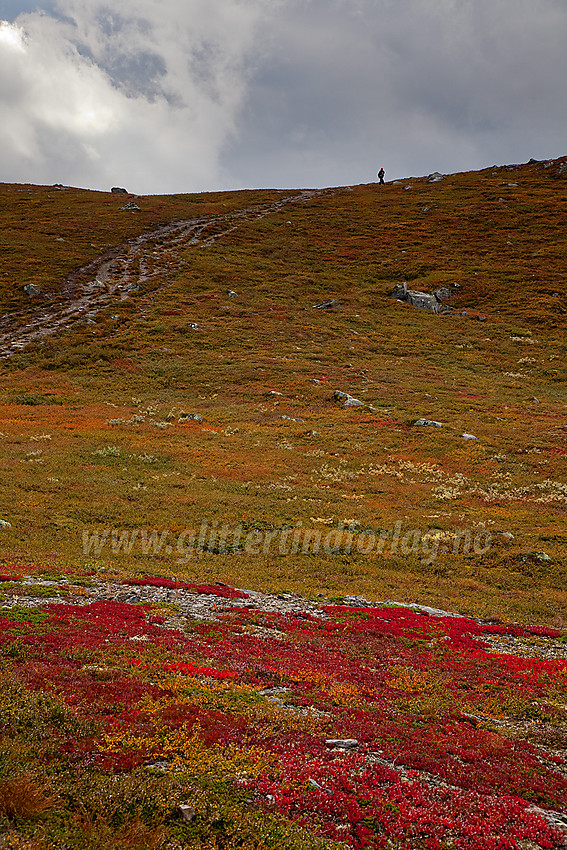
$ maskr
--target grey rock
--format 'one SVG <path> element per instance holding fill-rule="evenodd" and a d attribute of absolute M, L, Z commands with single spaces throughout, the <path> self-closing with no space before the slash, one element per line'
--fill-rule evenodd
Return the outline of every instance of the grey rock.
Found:
<path fill-rule="evenodd" d="M 127 190 L 125 188 L 119 187 L 112 187 L 111 189 L 111 193 L 116 194 L 125 194 L 125 195 L 129 194 Z"/>
<path fill-rule="evenodd" d="M 349 595 L 344 597 L 344 602 L 349 605 L 356 606 L 369 606 L 372 604 L 363 597 L 359 596 Z"/>
<path fill-rule="evenodd" d="M 500 532 L 500 536 L 506 540 L 510 542 L 515 540 L 515 539 L 514 535 L 510 532 Z"/>
<path fill-rule="evenodd" d="M 30 297 L 37 297 L 41 295 L 41 291 L 40 287 L 34 284 L 28 284 L 24 286 L 24 292 Z"/>
<path fill-rule="evenodd" d="M 12 527 L 11 523 L 5 520 L 1 519 L 0 520 L 0 530 L 6 530 L 12 528 Z"/>
<path fill-rule="evenodd" d="M 337 389 L 334 394 L 334 400 L 337 402 L 341 402 L 344 408 L 359 406 L 364 406 L 363 402 L 355 398 L 349 394 L 341 391 Z"/>
<path fill-rule="evenodd" d="M 428 176 L 427 181 L 429 183 L 433 183 L 442 181 L 444 179 L 444 175 L 438 172 L 434 172 Z"/>
<path fill-rule="evenodd" d="M 198 324 L 194 322 L 189 322 L 188 325 L 189 328 L 193 330 L 198 330 Z"/>
<path fill-rule="evenodd" d="M 408 290 L 406 298 L 407 302 L 419 309 L 435 313 L 439 312 L 439 302 L 434 295 L 432 295 L 420 291 Z"/>
<path fill-rule="evenodd" d="M 462 615 L 458 613 L 446 611 L 442 609 L 437 609 L 432 607 L 414 603 L 401 603 L 388 599 L 383 604 L 384 607 L 390 606 L 407 608 L 421 611 L 425 614 L 432 616 L 455 618 L 460 618 Z"/>
<path fill-rule="evenodd" d="M 442 423 L 424 418 L 420 418 L 413 423 L 413 426 L 423 426 L 436 427 L 438 428 L 443 427 Z"/>
<path fill-rule="evenodd" d="M 227 292 L 228 297 L 232 298 L 236 298 L 238 297 L 238 293 L 230 289 Z"/>
<path fill-rule="evenodd" d="M 543 552 L 536 552 L 535 554 L 534 552 L 534 557 L 539 561 L 545 562 L 549 562 L 552 560 L 550 556 Z"/>
<path fill-rule="evenodd" d="M 342 308 L 338 300 L 334 298 L 314 305 L 313 306 L 314 309 L 325 310 L 330 310 L 337 311 L 342 309 Z"/>
<path fill-rule="evenodd" d="M 477 440 L 477 437 L 471 434 L 467 433 L 463 433 L 461 436 L 466 440 Z"/>
<path fill-rule="evenodd" d="M 188 804 L 181 804 L 176 808 L 184 822 L 189 823 L 193 821 L 196 817 L 197 813 L 194 807 Z"/>
<path fill-rule="evenodd" d="M 121 208 L 121 211 L 133 211 L 140 210 L 140 207 L 136 204 L 134 200 L 130 200 L 126 205 Z"/>
<path fill-rule="evenodd" d="M 203 422 L 203 417 L 199 414 L 194 414 L 180 413 L 178 419 L 179 422 L 186 421 L 190 421 Z"/>
<path fill-rule="evenodd" d="M 447 287 L 442 287 L 433 291 L 433 294 L 437 301 L 440 302 L 447 300 L 451 297 L 452 294 L 450 289 Z"/>
<path fill-rule="evenodd" d="M 528 812 L 537 814 L 544 819 L 554 827 L 566 833 L 567 833 L 567 814 L 562 813 L 551 810 L 545 810 L 532 803 L 526 810 Z"/>
<path fill-rule="evenodd" d="M 116 599 L 117 601 L 129 604 L 131 604 L 139 602 L 139 598 L 137 594 L 133 594 L 128 592 L 127 593 L 123 593 L 117 596 Z"/>
<path fill-rule="evenodd" d="M 440 303 L 434 294 L 429 294 L 424 292 L 408 289 L 405 280 L 402 284 L 397 284 L 391 296 L 399 300 L 409 303 L 419 309 L 435 313 L 440 312 Z"/>
<path fill-rule="evenodd" d="M 355 739 L 329 739 L 324 743 L 329 747 L 345 750 L 351 750 L 356 749 L 359 745 L 359 741 Z"/>
<path fill-rule="evenodd" d="M 311 786 L 316 789 L 320 791 L 324 791 L 326 793 L 332 796 L 334 792 L 322 786 L 315 780 L 309 777 L 308 781 Z"/>

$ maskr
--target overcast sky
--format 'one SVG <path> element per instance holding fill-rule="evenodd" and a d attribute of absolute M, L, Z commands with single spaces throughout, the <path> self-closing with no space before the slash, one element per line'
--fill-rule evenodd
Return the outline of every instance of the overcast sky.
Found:
<path fill-rule="evenodd" d="M 0 182 L 58 183 L 107 190 L 116 184 L 138 193 L 162 193 L 257 187 L 313 187 L 373 182 L 381 165 L 390 179 L 567 155 L 567 0 L 119 0 L 0 0 Z"/>

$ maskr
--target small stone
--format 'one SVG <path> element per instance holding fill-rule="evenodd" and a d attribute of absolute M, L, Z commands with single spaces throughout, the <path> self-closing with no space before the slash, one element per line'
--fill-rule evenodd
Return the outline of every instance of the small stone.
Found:
<path fill-rule="evenodd" d="M 177 810 L 181 816 L 184 822 L 188 823 L 192 822 L 195 818 L 197 813 L 194 807 L 188 804 L 180 804 L 177 808 Z"/>
<path fill-rule="evenodd" d="M 463 433 L 461 436 L 466 440 L 477 440 L 477 437 L 471 434 L 467 433 Z"/>
<path fill-rule="evenodd" d="M 413 423 L 413 426 L 439 427 L 437 428 L 443 427 L 442 423 L 424 418 L 420 418 Z"/>
<path fill-rule="evenodd" d="M 41 291 L 40 287 L 34 284 L 28 284 L 24 286 L 24 292 L 30 297 L 37 297 L 41 295 Z"/>
<path fill-rule="evenodd" d="M 188 324 L 188 328 L 195 330 L 198 330 L 198 324 L 193 322 L 189 322 Z"/>
<path fill-rule="evenodd" d="M 140 207 L 136 204 L 134 200 L 130 200 L 126 205 L 121 208 L 121 211 L 139 211 Z"/>
<path fill-rule="evenodd" d="M 11 523 L 5 520 L 1 519 L 0 520 L 0 530 L 6 530 L 12 528 L 12 527 Z"/>
<path fill-rule="evenodd" d="M 536 552 L 535 554 L 534 552 L 534 557 L 539 561 L 545 562 L 549 562 L 552 560 L 550 556 L 543 552 Z"/>
<path fill-rule="evenodd" d="M 439 182 L 443 180 L 444 179 L 444 175 L 438 172 L 434 172 L 428 176 L 427 181 L 429 183 Z"/>
<path fill-rule="evenodd" d="M 500 532 L 500 536 L 506 540 L 510 542 L 515 540 L 515 539 L 514 535 L 510 532 Z"/>
<path fill-rule="evenodd" d="M 186 421 L 190 421 L 203 422 L 203 417 L 199 414 L 192 413 L 190 414 L 184 413 L 180 413 L 178 419 L 179 422 Z"/>
<path fill-rule="evenodd" d="M 228 297 L 232 298 L 236 298 L 238 297 L 238 293 L 230 289 L 227 292 Z"/>

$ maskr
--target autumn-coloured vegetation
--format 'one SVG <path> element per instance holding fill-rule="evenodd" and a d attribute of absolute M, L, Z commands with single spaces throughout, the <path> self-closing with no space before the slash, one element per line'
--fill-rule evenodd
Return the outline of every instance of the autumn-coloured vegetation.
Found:
<path fill-rule="evenodd" d="M 316 835 L 351 848 L 459 847 L 468 850 L 525 846 L 560 847 L 561 835 L 536 808 L 559 811 L 566 798 L 565 741 L 567 662 L 493 653 L 485 636 L 518 636 L 538 642 L 561 637 L 557 630 L 481 625 L 469 619 L 429 616 L 406 608 L 325 606 L 320 617 L 270 614 L 228 606 L 214 622 L 189 622 L 184 632 L 164 627 L 164 617 L 150 607 L 107 602 L 87 605 L 50 604 L 35 617 L 32 609 L 4 609 L 0 620 L 3 762 L 6 779 L 0 781 L 0 814 L 28 835 L 37 835 L 37 823 L 58 841 L 49 846 L 91 847 L 88 825 L 97 820 L 110 835 L 125 829 L 134 813 L 157 846 L 318 847 Z M 212 821 L 207 813 L 212 797 L 222 811 L 228 795 L 232 811 L 230 823 Z M 198 813 L 187 825 L 175 819 L 176 806 L 183 802 Z M 121 783 L 122 807 L 108 798 L 108 776 Z M 268 816 L 253 840 L 246 832 L 260 812 Z M 132 775 L 140 786 L 127 786 Z"/>
<path fill-rule="evenodd" d="M 379 848 L 417 850 L 558 848 L 564 837 L 539 811 L 566 811 L 566 604 L 567 412 L 565 391 L 567 215 L 564 159 L 453 175 L 431 184 L 426 178 L 308 192 L 259 191 L 135 198 L 140 210 L 123 210 L 124 196 L 59 187 L 0 185 L 0 350 L 0 837 L 9 848 Z M 129 297 L 116 297 L 13 349 L 1 333 L 66 311 L 103 256 L 119 275 L 127 247 L 138 236 L 188 219 L 199 222 L 199 236 L 173 244 L 165 232 L 145 239 L 139 272 L 128 265 Z M 245 605 L 255 590 L 320 600 L 321 616 L 265 613 Z M 389 296 L 402 280 L 415 290 L 450 289 L 447 314 L 428 314 Z M 89 600 L 87 589 L 106 580 L 128 592 L 146 588 L 172 593 L 167 604 Z M 347 548 L 313 550 L 291 541 L 307 530 L 323 537 L 338 528 L 350 537 Z M 214 600 L 214 620 L 179 617 L 176 592 Z M 438 617 L 390 605 L 389 600 L 458 612 L 459 617 Z M 333 396 L 338 389 L 365 403 L 345 408 Z M 357 739 L 351 750 L 326 744 L 332 739 Z M 178 814 L 182 802 L 195 811 L 187 821 Z M 421 416 L 443 427 L 412 425 Z M 314 306 L 335 299 L 331 310 Z"/>

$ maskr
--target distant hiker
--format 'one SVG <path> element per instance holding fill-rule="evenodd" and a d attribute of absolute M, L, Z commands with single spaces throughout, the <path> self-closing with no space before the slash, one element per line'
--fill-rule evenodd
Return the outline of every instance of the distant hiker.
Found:
<path fill-rule="evenodd" d="M 383 168 L 381 168 L 378 173 L 379 183 L 380 184 L 384 184 L 384 178 L 385 172 Z"/>

